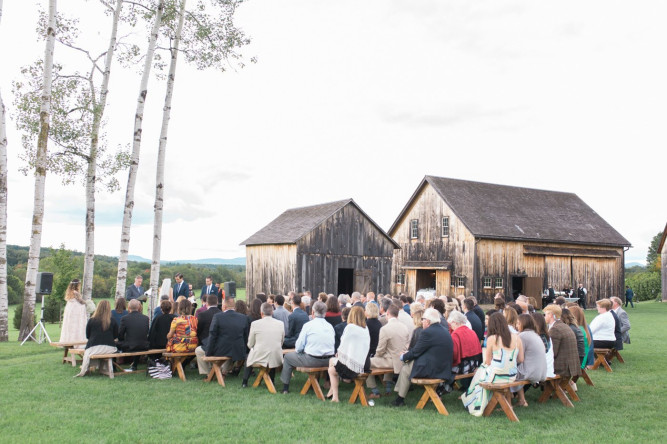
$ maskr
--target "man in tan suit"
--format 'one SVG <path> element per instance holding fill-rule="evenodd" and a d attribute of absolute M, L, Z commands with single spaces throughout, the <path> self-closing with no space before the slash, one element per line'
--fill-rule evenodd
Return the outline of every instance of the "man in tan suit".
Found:
<path fill-rule="evenodd" d="M 261 319 L 252 322 L 248 338 L 248 345 L 250 351 L 246 360 L 246 366 L 242 383 L 242 387 L 247 387 L 247 382 L 254 364 L 259 364 L 270 368 L 269 375 L 273 381 L 275 374 L 275 369 L 283 364 L 282 346 L 284 339 L 285 331 L 283 322 L 273 318 L 273 306 L 269 303 L 263 303 L 260 308 L 261 312 Z"/>
<path fill-rule="evenodd" d="M 375 356 L 371 358 L 371 369 L 376 368 L 393 368 L 395 373 L 399 373 L 403 364 L 399 357 L 408 349 L 410 333 L 408 331 L 407 327 L 398 320 L 399 308 L 394 305 L 390 305 L 387 310 L 386 314 L 387 318 L 387 324 L 380 329 L 378 345 Z M 380 394 L 378 390 L 374 376 L 369 376 L 366 383 L 371 390 L 368 398 L 379 398 Z M 391 394 L 393 384 L 391 375 L 385 375 L 385 394 Z"/>

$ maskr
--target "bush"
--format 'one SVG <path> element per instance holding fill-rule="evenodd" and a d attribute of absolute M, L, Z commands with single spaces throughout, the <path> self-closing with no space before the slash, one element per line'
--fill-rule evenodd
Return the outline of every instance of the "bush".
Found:
<path fill-rule="evenodd" d="M 53 295 L 45 296 L 44 314 L 45 322 L 56 323 L 60 321 L 60 316 L 62 312 L 63 308 L 63 302 L 60 298 Z"/>
<path fill-rule="evenodd" d="M 16 276 L 8 274 L 7 279 L 8 303 L 10 305 L 21 303 L 23 298 L 23 292 L 24 286 L 20 279 Z"/>
<path fill-rule="evenodd" d="M 628 285 L 632 288 L 635 295 L 634 301 L 641 301 L 656 300 L 656 298 L 660 298 L 661 292 L 661 276 L 660 272 L 650 271 L 637 273 L 626 279 L 626 285 Z"/>
<path fill-rule="evenodd" d="M 16 308 L 14 313 L 13 324 L 14 328 L 19 331 L 22 318 L 23 304 L 24 303 L 20 303 Z M 38 323 L 37 322 L 37 312 L 35 312 L 34 319 L 34 324 Z"/>

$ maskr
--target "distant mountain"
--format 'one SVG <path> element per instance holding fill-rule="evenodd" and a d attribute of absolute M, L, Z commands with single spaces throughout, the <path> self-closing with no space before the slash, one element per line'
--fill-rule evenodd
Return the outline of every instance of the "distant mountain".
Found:
<path fill-rule="evenodd" d="M 625 264 L 625 268 L 640 267 L 645 267 L 645 265 L 641 263 L 637 262 L 630 262 Z"/>
<path fill-rule="evenodd" d="M 211 258 L 192 260 L 160 260 L 161 264 L 183 264 L 216 265 L 246 265 L 246 257 L 238 257 L 233 259 Z M 152 263 L 151 259 L 147 259 L 139 256 L 128 255 L 128 261 L 141 262 Z"/>

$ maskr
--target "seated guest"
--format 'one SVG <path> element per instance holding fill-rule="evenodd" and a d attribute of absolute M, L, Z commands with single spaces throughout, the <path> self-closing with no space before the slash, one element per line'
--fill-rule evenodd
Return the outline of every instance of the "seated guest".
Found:
<path fill-rule="evenodd" d="M 342 322 L 342 319 L 340 310 L 340 306 L 338 300 L 335 296 L 331 296 L 326 300 L 327 311 L 325 316 L 325 320 L 330 323 L 333 327 Z"/>
<path fill-rule="evenodd" d="M 275 303 L 275 307 L 273 313 L 273 318 L 283 322 L 284 328 L 284 333 L 287 334 L 288 330 L 289 321 L 289 317 L 290 313 L 284 306 L 285 302 L 284 296 L 280 295 L 276 295 L 274 299 Z"/>
<path fill-rule="evenodd" d="M 195 317 L 199 317 L 200 314 L 208 310 L 209 306 L 207 302 L 207 296 L 209 295 L 204 295 L 204 296 L 201 301 L 202 303 L 201 307 L 197 308 L 194 313 Z M 211 294 L 216 294 L 216 302 L 217 300 L 217 296 L 216 292 Z"/>
<path fill-rule="evenodd" d="M 545 380 L 547 375 L 546 354 L 545 348 L 541 338 L 535 331 L 535 326 L 532 315 L 527 314 L 521 314 L 518 318 L 518 326 L 519 336 L 523 349 L 523 362 L 518 363 L 516 380 L 528 380 L 533 383 L 537 383 Z M 511 391 L 517 393 L 518 405 L 525 407 L 528 405 L 525 399 L 524 391 L 524 387 L 512 387 Z"/>
<path fill-rule="evenodd" d="M 445 302 L 438 298 L 439 299 L 433 299 L 431 302 L 431 308 L 433 308 L 440 313 L 441 317 L 440 323 L 449 331 L 449 327 L 446 319 L 444 316 L 446 308 L 445 307 Z"/>
<path fill-rule="evenodd" d="M 285 310 L 288 312 L 288 315 L 292 313 L 293 309 L 291 303 L 287 302 L 285 302 L 284 305 Z"/>
<path fill-rule="evenodd" d="M 326 304 L 329 296 L 324 292 L 320 292 L 318 295 L 318 300 Z"/>
<path fill-rule="evenodd" d="M 340 344 L 341 339 L 346 326 L 347 326 L 347 318 L 350 311 L 352 307 L 344 307 L 341 312 L 341 316 L 342 322 L 334 326 L 335 336 L 335 351 L 337 351 Z"/>
<path fill-rule="evenodd" d="M 370 337 L 365 318 L 364 308 L 356 306 L 351 308 L 347 320 L 347 324 L 342 336 L 336 357 L 330 359 L 329 364 L 330 388 L 326 398 L 332 397 L 332 402 L 339 402 L 338 395 L 339 377 L 345 380 L 352 380 L 365 371 L 370 371 L 369 355 L 370 343 Z M 347 306 L 344 310 L 349 310 Z"/>
<path fill-rule="evenodd" d="M 555 300 L 555 304 L 561 306 L 563 306 L 568 301 L 562 296 L 558 296 Z"/>
<path fill-rule="evenodd" d="M 168 301 L 170 296 L 165 294 L 160 297 L 160 303 L 154 310 L 152 319 L 154 320 L 150 322 L 152 322 L 159 316 L 164 313 L 161 309 L 162 304 L 161 306 L 162 301 L 166 300 Z M 172 305 L 170 302 L 170 307 L 171 309 Z"/>
<path fill-rule="evenodd" d="M 307 292 L 300 298 L 301 302 L 300 302 L 303 306 L 302 308 L 306 313 L 310 318 L 311 312 L 311 304 L 312 300 L 311 299 L 310 292 Z"/>
<path fill-rule="evenodd" d="M 362 301 L 362 296 L 360 292 L 353 292 L 351 296 L 351 298 L 350 302 L 352 306 L 356 306 L 363 307 L 364 305 Z"/>
<path fill-rule="evenodd" d="M 208 308 L 197 316 L 198 325 L 197 332 L 198 342 L 199 346 L 195 350 L 196 355 L 204 356 L 205 352 L 204 351 L 205 347 L 203 345 L 208 339 L 210 331 L 210 327 L 214 316 L 222 311 L 218 307 L 218 301 L 216 293 L 211 293 L 206 296 L 205 306 Z"/>
<path fill-rule="evenodd" d="M 150 349 L 165 349 L 167 342 L 167 335 L 170 331 L 171 325 L 175 315 L 171 314 L 172 303 L 167 299 L 161 301 L 160 306 L 161 310 L 161 314 L 153 319 L 148 336 Z"/>
<path fill-rule="evenodd" d="M 128 314 L 126 300 L 124 297 L 118 297 L 115 302 L 115 309 L 111 311 L 111 315 L 119 326 L 122 317 Z"/>
<path fill-rule="evenodd" d="M 420 303 L 416 302 L 411 305 L 411 316 L 413 320 L 414 330 L 413 330 L 408 349 L 413 348 L 417 341 L 420 335 L 423 330 L 422 323 L 422 317 L 425 309 Z"/>
<path fill-rule="evenodd" d="M 273 382 L 276 368 L 282 366 L 283 361 L 282 346 L 285 335 L 285 329 L 283 324 L 280 320 L 273 318 L 274 312 L 273 308 L 269 302 L 261 304 L 261 308 L 262 319 L 252 323 L 249 332 L 247 345 L 250 350 L 246 359 L 245 368 L 242 383 L 242 387 L 246 387 L 252 370 L 252 366 L 256 364 L 269 368 L 269 376 Z M 279 295 L 275 298 L 283 298 L 284 303 L 284 297 Z"/>
<path fill-rule="evenodd" d="M 570 327 L 575 335 L 577 343 L 577 350 L 579 358 L 580 363 L 582 362 L 585 356 L 585 351 L 584 338 L 583 334 L 571 312 L 567 308 L 563 308 L 561 315 L 561 321 Z"/>
<path fill-rule="evenodd" d="M 494 309 L 500 311 L 504 310 L 504 309 L 506 305 L 505 296 L 501 291 L 494 296 Z"/>
<path fill-rule="evenodd" d="M 400 300 L 394 304 L 399 308 L 398 316 L 397 319 L 404 325 L 405 325 L 408 330 L 410 337 L 412 336 L 412 333 L 415 327 L 413 321 L 412 317 L 403 309 Z"/>
<path fill-rule="evenodd" d="M 485 314 L 483 310 L 478 304 L 477 299 L 473 296 L 469 296 L 469 297 L 473 302 L 474 303 L 472 311 L 477 315 L 483 327 L 485 324 Z"/>
<path fill-rule="evenodd" d="M 379 313 L 379 305 L 373 301 L 366 304 L 365 310 L 366 320 L 366 325 L 369 331 L 370 339 L 370 350 L 369 352 L 371 357 L 375 356 L 377 347 L 379 342 L 379 336 L 382 325 L 378 319 Z"/>
<path fill-rule="evenodd" d="M 402 309 L 409 315 L 411 315 L 411 308 L 409 302 L 408 304 L 408 300 L 407 296 L 403 295 L 400 295 L 399 297 L 399 301 L 400 299 L 402 305 Z"/>
<path fill-rule="evenodd" d="M 480 342 L 476 333 L 466 326 L 467 316 L 460 312 L 456 311 L 449 315 L 448 322 L 452 330 L 451 334 L 453 345 L 452 374 L 464 374 L 473 373 L 482 362 L 483 358 Z M 471 378 L 460 380 L 461 387 L 464 391 L 468 388 Z M 470 312 L 475 317 L 474 313 Z M 464 302 L 468 301 L 467 298 Z"/>
<path fill-rule="evenodd" d="M 610 300 L 612 304 L 612 309 L 610 310 L 615 319 L 616 323 L 615 327 L 616 347 L 617 350 L 622 350 L 624 342 L 630 344 L 629 331 L 631 329 L 629 318 L 627 314 L 622 307 L 622 301 L 617 297 L 612 297 Z"/>
<path fill-rule="evenodd" d="M 595 302 L 599 314 L 590 322 L 590 329 L 594 337 L 594 348 L 615 348 L 616 344 L 616 337 L 615 332 L 616 322 L 610 310 L 612 306 L 611 302 L 607 299 L 602 299 Z"/>
<path fill-rule="evenodd" d="M 577 341 L 574 332 L 560 320 L 562 310 L 560 306 L 555 304 L 551 304 L 544 309 L 545 317 L 545 321 L 549 329 L 549 335 L 552 341 L 554 356 L 554 374 L 564 377 L 572 377 L 581 375 L 581 367 L 577 349 Z"/>
<path fill-rule="evenodd" d="M 380 298 L 379 309 L 379 314 L 378 319 L 383 326 L 387 324 L 387 319 L 386 314 L 389 307 L 391 306 L 392 302 L 391 298 L 385 297 L 381 299 Z"/>
<path fill-rule="evenodd" d="M 191 315 L 191 303 L 184 298 L 178 302 L 178 309 L 177 316 L 172 321 L 169 333 L 167 335 L 168 342 L 166 347 L 167 352 L 178 353 L 182 353 L 193 352 L 197 346 L 198 342 L 197 335 L 197 329 L 198 323 L 197 318 Z"/>
<path fill-rule="evenodd" d="M 412 378 L 443 379 L 449 383 L 453 382 L 451 367 L 453 352 L 453 342 L 448 330 L 440 322 L 440 313 L 433 308 L 425 310 L 422 320 L 423 330 L 414 348 L 400 356 L 400 360 L 404 362 L 396 385 L 397 397 L 392 403 L 393 406 L 405 406 L 404 400 L 409 390 Z"/>
<path fill-rule="evenodd" d="M 208 340 L 204 349 L 206 356 L 230 357 L 231 359 L 226 361 L 220 369 L 225 374 L 231 371 L 234 363 L 245 360 L 247 355 L 247 350 L 246 346 L 248 342 L 250 323 L 247 316 L 234 311 L 235 301 L 228 295 L 223 303 L 224 311 L 214 315 L 211 323 Z M 200 374 L 208 374 L 212 366 L 211 364 L 198 357 L 197 362 Z"/>
<path fill-rule="evenodd" d="M 402 366 L 400 356 L 408 347 L 410 335 L 406 327 L 398 319 L 399 312 L 403 311 L 395 305 L 391 304 L 388 309 L 387 314 L 387 324 L 380 329 L 378 343 L 374 357 L 371 358 L 371 369 L 378 368 L 393 368 L 395 373 L 399 373 Z M 366 385 L 372 390 L 368 397 L 372 399 L 381 397 L 376 384 L 375 376 L 371 375 L 366 381 Z M 390 374 L 384 377 L 386 394 L 390 394 L 392 386 L 392 378 Z"/>
<path fill-rule="evenodd" d="M 324 318 L 328 307 L 322 301 L 317 301 L 312 305 L 313 319 L 303 325 L 295 345 L 296 351 L 288 353 L 284 356 L 283 367 L 281 378 L 283 385 L 282 393 L 285 394 L 289 392 L 289 384 L 291 380 L 293 369 L 297 367 L 327 367 L 329 364 L 329 359 L 334 356 L 335 333 L 333 327 Z"/>
<path fill-rule="evenodd" d="M 477 370 L 468 389 L 461 397 L 464 406 L 471 415 L 481 417 L 492 395 L 489 390 L 482 389 L 481 382 L 513 382 L 516 377 L 518 363 L 523 362 L 523 350 L 519 336 L 511 333 L 506 319 L 502 313 L 498 312 L 489 316 L 487 345 L 483 363 Z"/>
<path fill-rule="evenodd" d="M 235 302 L 234 310 L 238 313 L 245 315 L 248 315 L 248 307 L 244 300 L 239 300 Z M 221 307 L 221 305 L 218 306 Z"/>
<path fill-rule="evenodd" d="M 470 324 L 472 330 L 478 336 L 478 341 L 482 341 L 484 338 L 484 326 L 477 315 L 474 311 L 474 300 L 469 297 L 464 300 L 463 308 L 465 317 Z"/>
<path fill-rule="evenodd" d="M 294 308 L 288 319 L 288 328 L 283 345 L 283 348 L 288 349 L 294 348 L 299 335 L 303 326 L 310 320 L 308 314 L 300 307 L 301 303 L 301 297 L 295 293 L 292 298 Z"/>
<path fill-rule="evenodd" d="M 555 376 L 554 369 L 553 345 L 549 336 L 548 329 L 546 324 L 544 315 L 540 313 L 535 313 L 531 315 L 534 322 L 535 331 L 541 339 L 545 349 L 546 369 L 547 367 L 546 376 L 548 378 Z"/>
<path fill-rule="evenodd" d="M 261 304 L 264 302 L 258 297 L 251 302 L 249 316 L 250 322 L 253 322 L 257 320 L 261 319 Z"/>
<path fill-rule="evenodd" d="M 582 333 L 584 340 L 584 347 L 585 357 L 582 361 L 582 369 L 583 369 L 594 364 L 594 349 L 592 335 L 589 327 L 586 321 L 583 309 L 576 304 L 568 309 L 573 315 Z"/>
<path fill-rule="evenodd" d="M 261 303 L 267 302 L 267 297 L 265 293 L 261 292 L 256 294 L 256 299 L 258 299 L 262 302 Z"/>
<path fill-rule="evenodd" d="M 101 300 L 94 313 L 88 321 L 86 327 L 86 336 L 88 340 L 86 345 L 80 372 L 74 377 L 85 376 L 89 369 L 92 355 L 114 353 L 117 351 L 115 340 L 118 335 L 118 325 L 111 315 L 110 303 L 106 300 Z M 113 368 L 106 370 L 112 372 Z"/>
<path fill-rule="evenodd" d="M 148 338 L 149 328 L 149 318 L 141 313 L 141 303 L 136 299 L 132 299 L 129 303 L 129 313 L 121 319 L 118 336 L 119 346 L 123 352 L 143 351 L 148 350 L 149 344 Z M 131 365 L 128 371 L 136 371 L 140 356 L 135 356 Z"/>
<path fill-rule="evenodd" d="M 512 306 L 508 306 L 503 310 L 503 314 L 507 322 L 509 330 L 513 334 L 518 334 L 518 331 L 516 329 L 516 325 L 518 318 L 518 313 Z"/>

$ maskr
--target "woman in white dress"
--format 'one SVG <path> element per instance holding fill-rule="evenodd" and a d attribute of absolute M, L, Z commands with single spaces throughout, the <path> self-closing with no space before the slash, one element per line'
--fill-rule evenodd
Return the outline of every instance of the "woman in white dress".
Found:
<path fill-rule="evenodd" d="M 79 342 L 84 342 L 87 340 L 85 331 L 88 318 L 87 307 L 79 292 L 80 283 L 78 279 L 74 279 L 69 285 L 66 291 L 65 298 L 66 304 L 64 312 L 60 341 L 64 343 Z M 83 348 L 85 344 L 75 347 L 78 348 Z"/>

